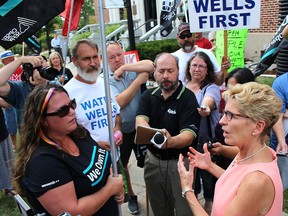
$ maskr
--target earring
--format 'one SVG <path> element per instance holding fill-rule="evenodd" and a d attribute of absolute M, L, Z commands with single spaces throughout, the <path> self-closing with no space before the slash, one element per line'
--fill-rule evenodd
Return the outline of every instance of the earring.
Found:
<path fill-rule="evenodd" d="M 252 136 L 255 136 L 255 134 L 256 133 L 252 132 Z"/>

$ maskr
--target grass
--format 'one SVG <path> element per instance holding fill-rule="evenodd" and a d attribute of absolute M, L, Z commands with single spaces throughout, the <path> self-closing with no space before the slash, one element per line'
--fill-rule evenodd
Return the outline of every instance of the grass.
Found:
<path fill-rule="evenodd" d="M 0 193 L 0 208 L 1 216 L 19 216 L 19 212 L 15 202 L 13 198 L 10 196 L 4 195 L 1 191 Z M 288 213 L 288 191 L 287 189 L 284 193 L 284 197 L 283 210 L 284 212 Z"/>
<path fill-rule="evenodd" d="M 256 78 L 256 82 L 263 84 L 268 84 L 266 85 L 272 86 L 273 82 L 274 82 L 275 78 L 271 77 L 262 77 L 260 76 Z"/>
<path fill-rule="evenodd" d="M 20 214 L 17 206 L 13 198 L 14 197 L 12 197 L 8 195 L 4 195 L 4 193 L 0 192 L 0 208 L 1 216 L 19 216 L 19 214 Z"/>

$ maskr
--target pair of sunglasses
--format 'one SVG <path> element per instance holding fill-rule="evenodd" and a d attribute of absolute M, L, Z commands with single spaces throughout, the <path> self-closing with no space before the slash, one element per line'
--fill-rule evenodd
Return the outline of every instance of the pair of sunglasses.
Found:
<path fill-rule="evenodd" d="M 181 39 L 185 39 L 187 36 L 187 38 L 191 38 L 192 37 L 192 33 L 187 33 L 189 34 L 183 34 L 179 35 L 180 40 Z"/>
<path fill-rule="evenodd" d="M 61 118 L 67 116 L 69 113 L 71 107 L 74 111 L 76 108 L 76 100 L 74 99 L 72 100 L 66 105 L 61 106 L 56 112 L 48 113 L 45 114 L 45 116 L 57 116 Z"/>

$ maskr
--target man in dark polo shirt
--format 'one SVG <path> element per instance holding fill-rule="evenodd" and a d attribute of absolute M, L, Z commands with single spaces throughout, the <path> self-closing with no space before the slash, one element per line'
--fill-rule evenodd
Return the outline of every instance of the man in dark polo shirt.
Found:
<path fill-rule="evenodd" d="M 196 146 L 196 138 L 200 121 L 200 116 L 197 110 L 198 104 L 195 96 L 193 92 L 185 88 L 182 83 L 178 78 L 179 72 L 178 61 L 177 57 L 167 53 L 162 53 L 157 56 L 154 63 L 155 68 L 154 77 L 159 87 L 148 90 L 142 95 L 138 109 L 136 119 L 136 126 L 141 125 L 154 128 L 163 129 L 164 133 L 167 139 L 160 150 L 156 145 L 148 145 L 148 151 L 145 159 L 144 172 L 144 177 L 147 190 L 149 195 L 149 199 L 154 215 L 161 216 L 173 215 L 176 208 L 176 215 L 187 216 L 193 215 L 186 201 L 181 196 L 181 190 L 180 179 L 177 170 L 177 165 L 179 154 L 187 155 L 189 146 Z M 187 168 L 189 163 L 188 159 L 185 158 Z"/>

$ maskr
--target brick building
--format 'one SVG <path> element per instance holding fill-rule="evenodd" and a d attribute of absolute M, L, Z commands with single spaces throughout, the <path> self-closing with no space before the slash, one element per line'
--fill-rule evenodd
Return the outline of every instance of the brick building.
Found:
<path fill-rule="evenodd" d="M 279 26 L 280 22 L 279 13 L 279 2 L 285 2 L 285 0 L 261 0 L 261 21 L 259 29 L 250 29 L 247 39 L 245 53 L 245 57 L 254 61 L 259 61 L 261 54 L 261 50 L 265 49 L 267 45 L 271 40 Z M 146 1 L 138 0 L 131 0 L 131 4 L 135 6 L 137 13 L 133 15 L 133 19 L 141 19 L 141 25 L 148 20 L 158 20 L 155 22 L 159 22 L 159 14 L 161 10 L 162 1 L 152 0 L 144 0 Z M 119 9 L 113 9 L 109 10 L 104 10 L 105 22 L 113 22 L 121 20 L 121 12 L 117 11 Z M 94 0 L 95 6 L 95 14 L 98 21 L 98 1 Z M 150 29 L 146 27 L 146 31 Z"/>
<path fill-rule="evenodd" d="M 258 61 L 260 59 L 261 55 L 261 50 L 264 50 L 269 42 L 270 42 L 277 30 L 281 22 L 280 15 L 279 6 L 279 2 L 281 2 L 281 0 L 261 0 L 261 15 L 260 28 L 258 29 L 253 29 L 249 30 L 249 33 L 247 39 L 245 53 L 245 57 L 254 61 Z"/>

